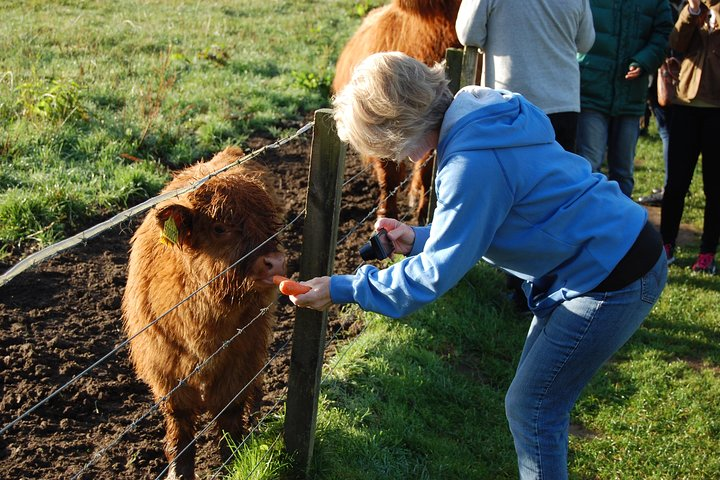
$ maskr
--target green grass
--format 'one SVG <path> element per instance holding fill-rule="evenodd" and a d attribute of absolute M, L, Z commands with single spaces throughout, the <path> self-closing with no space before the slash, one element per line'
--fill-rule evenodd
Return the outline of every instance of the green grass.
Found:
<path fill-rule="evenodd" d="M 61 2 L 5 0 L 0 9 L 0 140 L 0 251 L 47 245 L 81 228 L 84 224 L 157 193 L 168 177 L 169 170 L 207 157 L 228 145 L 243 145 L 250 135 L 263 134 L 280 137 L 294 130 L 313 110 L 327 105 L 335 60 L 346 39 L 359 21 L 353 0 L 293 1 L 272 0 L 240 2 L 229 0 L 209 2 L 121 0 L 111 2 L 65 0 Z"/>

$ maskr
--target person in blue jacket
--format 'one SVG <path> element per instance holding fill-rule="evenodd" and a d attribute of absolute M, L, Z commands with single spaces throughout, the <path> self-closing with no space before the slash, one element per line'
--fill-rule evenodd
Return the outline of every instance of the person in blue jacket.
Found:
<path fill-rule="evenodd" d="M 623 194 L 617 184 L 592 171 L 587 160 L 566 151 L 554 139 L 554 130 L 546 115 L 518 94 L 476 86 L 464 87 L 453 98 L 441 64 L 429 67 L 397 51 L 371 55 L 356 68 L 351 82 L 332 100 L 339 137 L 364 154 L 387 158 L 420 160 L 430 149 L 437 149 L 438 167 L 436 179 L 437 205 L 432 224 L 415 228 L 390 218 L 378 219 L 376 229 L 385 228 L 394 250 L 407 256 L 384 270 L 365 264 L 355 274 L 316 278 L 303 282 L 313 290 L 290 298 L 297 306 L 323 310 L 333 304 L 356 303 L 362 308 L 392 317 L 402 317 L 437 299 L 457 283 L 481 259 L 524 279 L 528 303 L 534 315 L 514 379 L 506 395 L 506 411 L 518 458 L 520 478 L 567 479 L 567 445 L 570 412 L 581 391 L 593 375 L 633 334 L 656 303 L 666 283 L 667 265 L 659 233 L 648 223 L 646 210 Z"/>

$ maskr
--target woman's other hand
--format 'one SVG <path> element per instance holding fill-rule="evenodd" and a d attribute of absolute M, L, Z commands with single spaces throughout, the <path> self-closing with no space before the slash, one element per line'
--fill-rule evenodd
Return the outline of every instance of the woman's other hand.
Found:
<path fill-rule="evenodd" d="M 414 244 L 415 238 L 415 232 L 410 226 L 395 219 L 387 218 L 379 218 L 376 222 L 374 227 L 376 231 L 382 228 L 387 231 L 387 238 L 391 241 L 393 248 L 393 252 L 399 253 L 406 255 L 410 253 Z"/>

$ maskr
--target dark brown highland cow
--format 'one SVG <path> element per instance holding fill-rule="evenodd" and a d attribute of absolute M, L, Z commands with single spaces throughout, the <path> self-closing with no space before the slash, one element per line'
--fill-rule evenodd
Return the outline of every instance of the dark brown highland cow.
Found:
<path fill-rule="evenodd" d="M 138 376 L 150 386 L 155 399 L 159 401 L 241 329 L 245 330 L 159 406 L 166 420 L 165 453 L 171 466 L 168 478 L 194 479 L 195 445 L 179 456 L 196 434 L 195 421 L 202 412 L 209 412 L 214 418 L 241 391 L 240 395 L 218 418 L 217 427 L 237 440 L 245 432 L 249 415 L 258 409 L 262 396 L 262 374 L 253 380 L 266 361 L 275 316 L 273 307 L 263 312 L 276 299 L 277 290 L 272 281 L 273 275 L 285 274 L 285 257 L 276 241 L 272 240 L 176 308 L 177 304 L 276 233 L 281 225 L 281 209 L 268 182 L 268 173 L 257 164 L 248 163 L 232 168 L 210 179 L 196 190 L 159 204 L 146 218 L 133 237 L 129 265 L 128 280 L 122 304 L 126 334 L 131 337 L 170 310 L 163 318 L 130 341 L 130 356 Z M 228 148 L 209 161 L 184 169 L 165 187 L 164 192 L 181 188 L 234 161 L 244 154 L 240 149 Z"/>
<path fill-rule="evenodd" d="M 442 61 L 448 48 L 460 46 L 455 29 L 455 23 L 461 0 L 394 0 L 389 4 L 372 10 L 363 21 L 359 28 L 344 48 L 337 62 L 335 77 L 332 87 L 334 92 L 339 92 L 350 80 L 354 66 L 371 54 L 384 51 L 400 51 L 430 65 Z M 366 161 L 372 163 L 379 183 L 379 201 L 378 216 L 398 218 L 397 195 L 385 199 L 405 179 L 405 164 L 376 158 L 367 158 Z M 416 213 L 419 223 L 424 223 L 427 216 L 429 199 L 426 194 L 429 189 L 432 177 L 433 163 L 423 159 L 414 163 L 414 171 L 410 191 L 416 203 Z"/>

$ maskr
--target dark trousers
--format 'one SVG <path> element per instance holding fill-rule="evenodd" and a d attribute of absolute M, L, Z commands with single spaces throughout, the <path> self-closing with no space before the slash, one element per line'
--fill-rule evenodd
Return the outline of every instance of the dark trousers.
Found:
<path fill-rule="evenodd" d="M 686 196 L 689 190 L 700 154 L 702 154 L 702 173 L 705 198 L 704 220 L 700 253 L 715 253 L 720 235 L 720 143 L 718 139 L 720 132 L 720 108 L 705 108 L 674 105 L 673 110 L 673 118 L 670 128 L 668 155 L 668 178 L 662 203 L 661 232 L 664 243 L 675 243 L 683 213 Z"/>
<path fill-rule="evenodd" d="M 567 151 L 575 153 L 576 137 L 578 117 L 578 112 L 559 112 L 548 115 L 555 132 L 556 141 Z"/>

